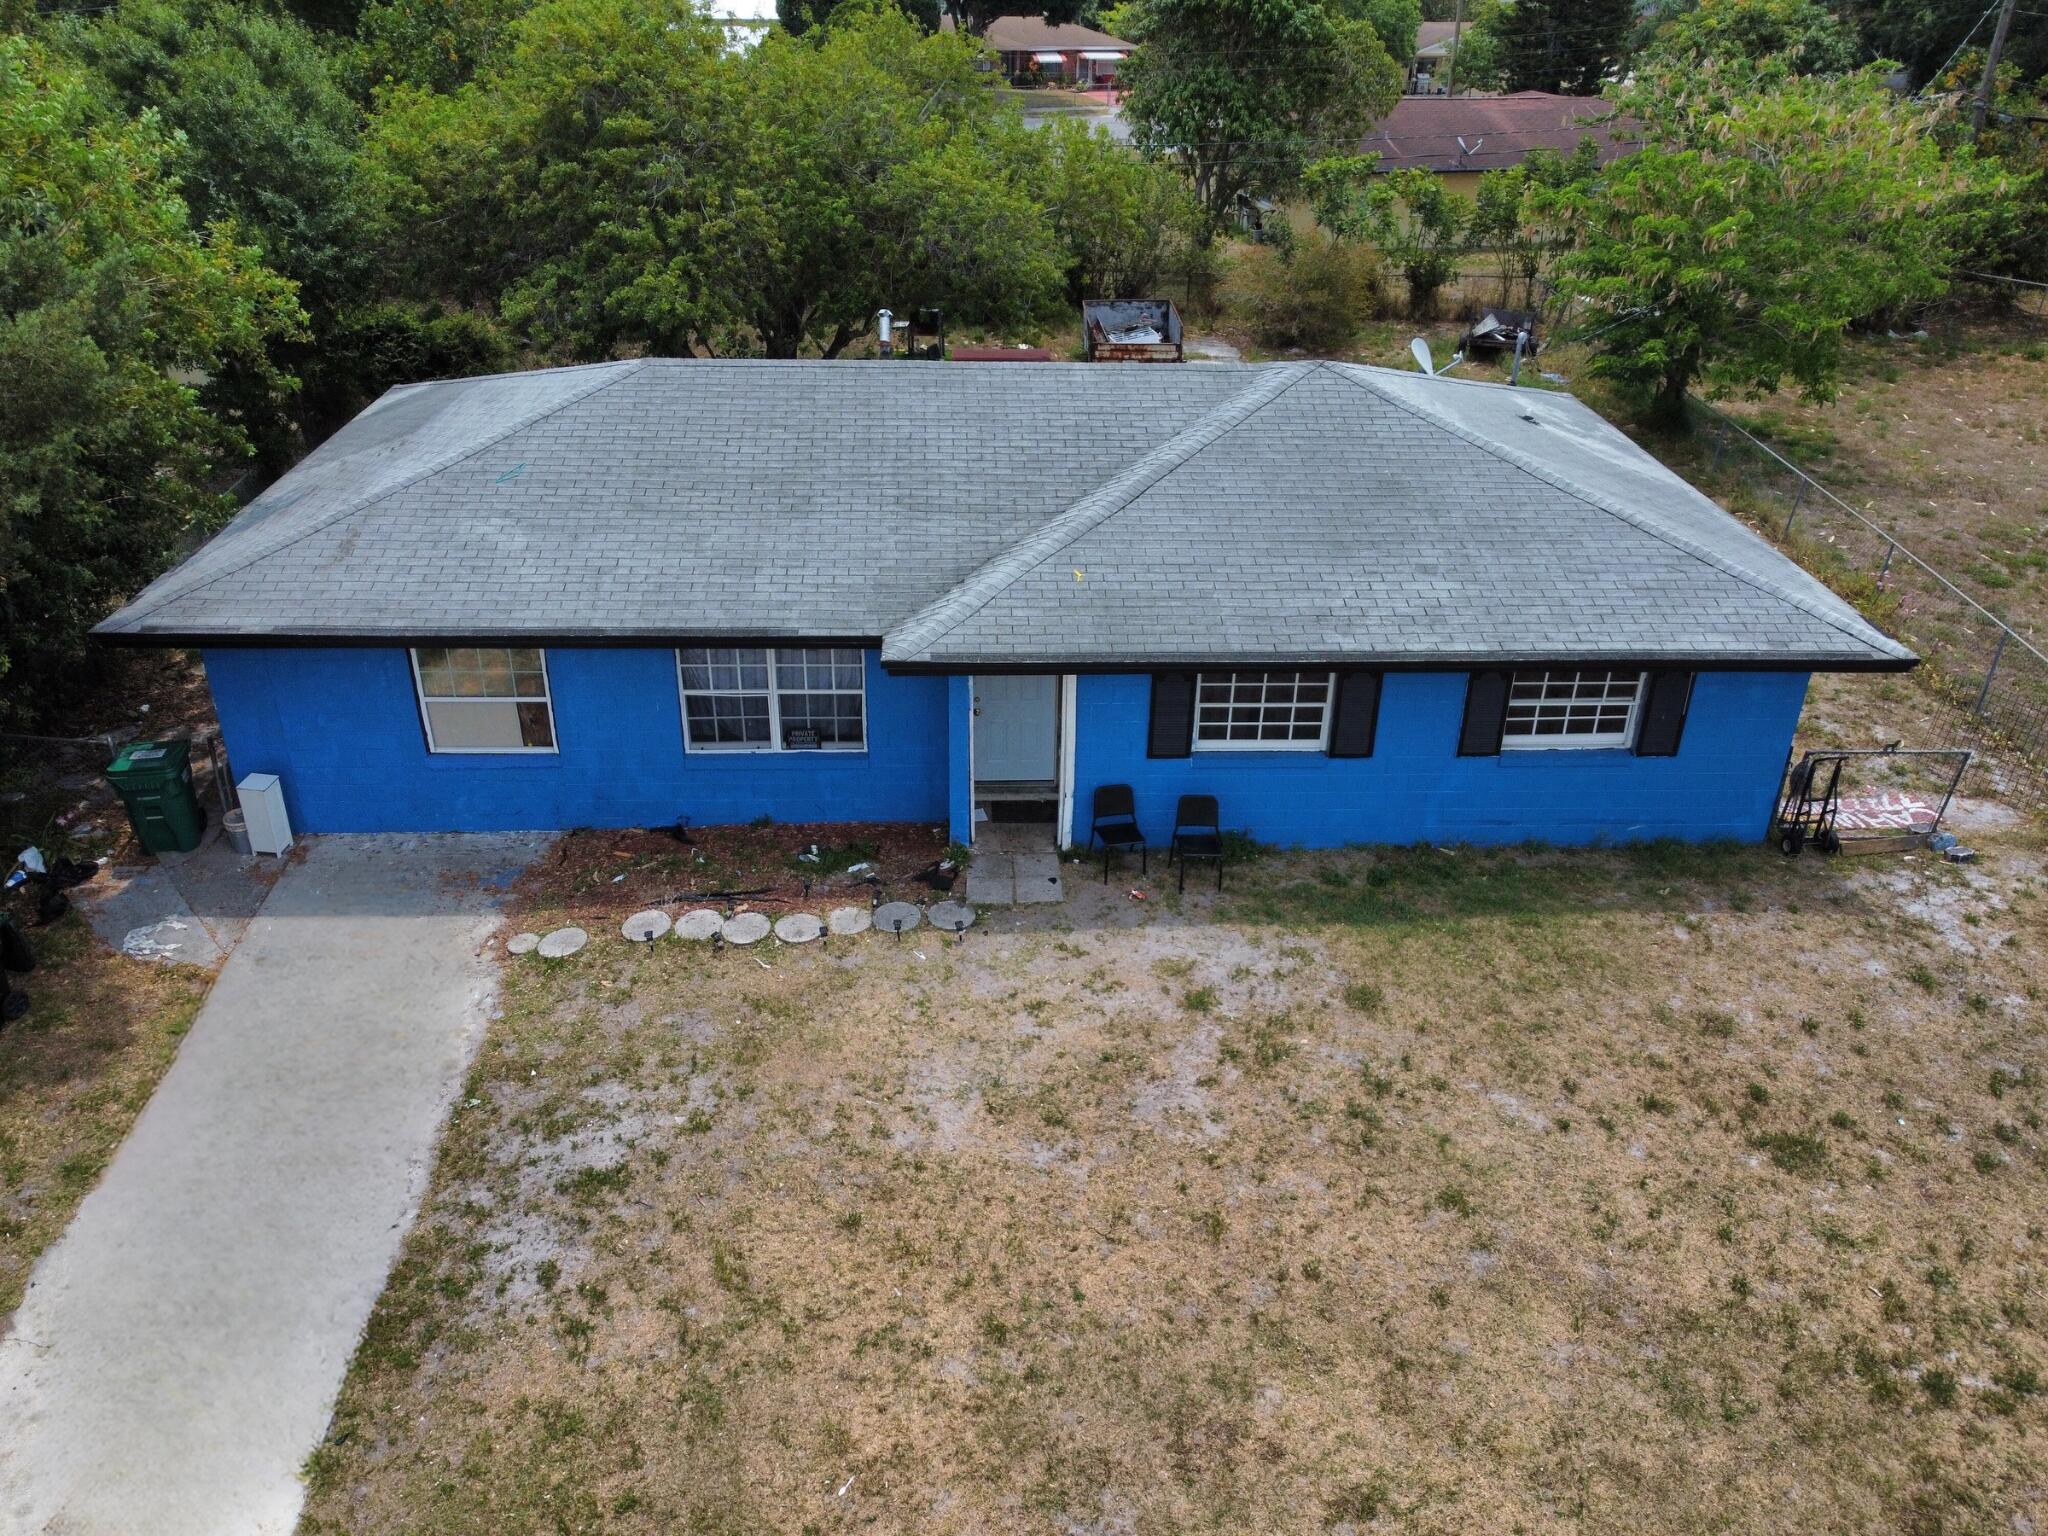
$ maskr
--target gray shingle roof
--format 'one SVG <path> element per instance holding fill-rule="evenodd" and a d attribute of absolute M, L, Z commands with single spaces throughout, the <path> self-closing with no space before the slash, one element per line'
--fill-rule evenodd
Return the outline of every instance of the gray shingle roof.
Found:
<path fill-rule="evenodd" d="M 543 641 L 884 636 L 884 660 L 914 666 L 1163 664 L 1225 658 L 1413 664 L 1604 658 L 1853 667 L 1909 665 L 1913 658 L 1804 572 L 1568 396 L 1347 365 L 1172 366 L 725 362 L 647 360 L 395 389 L 274 485 L 207 546 L 100 627 L 107 638 L 166 643 L 529 637 Z"/>

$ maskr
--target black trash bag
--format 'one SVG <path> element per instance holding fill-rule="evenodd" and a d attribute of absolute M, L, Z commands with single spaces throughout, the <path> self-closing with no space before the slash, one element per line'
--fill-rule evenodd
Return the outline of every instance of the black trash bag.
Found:
<path fill-rule="evenodd" d="M 26 940 L 8 915 L 0 912 L 0 970 L 22 973 L 31 972 L 35 963 L 33 954 Z"/>
<path fill-rule="evenodd" d="M 81 862 L 59 857 L 49 868 L 49 877 L 53 884 L 60 889 L 72 887 L 88 882 L 99 872 L 99 864 L 92 862 Z"/>
<path fill-rule="evenodd" d="M 19 1018 L 29 1010 L 30 1000 L 27 995 L 13 992 L 4 970 L 0 970 L 0 1027 Z"/>

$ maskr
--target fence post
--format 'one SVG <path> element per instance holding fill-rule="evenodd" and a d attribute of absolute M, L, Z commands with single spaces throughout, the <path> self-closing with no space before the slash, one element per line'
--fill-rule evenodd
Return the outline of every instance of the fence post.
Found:
<path fill-rule="evenodd" d="M 1990 691 L 2008 639 L 2011 631 L 2001 625 L 1997 646 L 1976 700 L 1974 712 L 1981 717 L 1985 715 Z"/>
<path fill-rule="evenodd" d="M 1728 433 L 1728 425 L 1724 419 L 1720 424 L 1710 462 L 1710 473 L 1718 472 L 1727 443 Z"/>
<path fill-rule="evenodd" d="M 1804 474 L 1795 471 L 1795 479 L 1796 489 L 1792 507 L 1781 529 L 1780 542 L 1784 542 L 1789 536 L 1794 522 L 1802 507 L 1807 480 Z"/>
<path fill-rule="evenodd" d="M 1889 571 L 1898 547 L 1895 541 L 1888 539 L 1884 558 L 1876 579 L 1880 587 L 1888 577 Z"/>

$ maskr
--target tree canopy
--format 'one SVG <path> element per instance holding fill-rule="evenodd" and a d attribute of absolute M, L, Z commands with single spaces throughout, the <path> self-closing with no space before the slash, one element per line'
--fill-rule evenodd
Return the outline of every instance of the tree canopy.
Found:
<path fill-rule="evenodd" d="M 1222 227 L 1242 195 L 1269 195 L 1294 185 L 1307 159 L 1354 144 L 1397 100 L 1403 74 L 1371 23 L 1335 13 L 1316 0 L 1133 0 L 1118 16 L 1138 48 L 1123 66 L 1124 112 L 1140 149 L 1172 159 L 1185 173 L 1213 228 Z"/>
<path fill-rule="evenodd" d="M 1058 287 L 1059 250 L 993 120 L 994 101 L 969 38 L 924 34 L 897 9 L 850 1 L 804 38 L 771 35 L 744 55 L 725 51 L 719 31 L 685 0 L 550 0 L 517 22 L 502 58 L 457 93 L 396 92 L 375 125 L 369 156 L 393 238 L 417 289 L 495 304 L 528 346 L 556 356 L 594 359 L 631 347 L 666 352 L 754 350 L 789 358 L 810 347 L 833 357 L 868 329 L 877 308 L 919 303 L 990 321 L 1024 317 Z"/>
<path fill-rule="evenodd" d="M 1538 91 L 1576 95 L 1596 95 L 1624 58 L 1633 17 L 1632 0 L 1518 0 L 1491 11 L 1485 24 L 1502 88 L 1509 91 Z"/>
<path fill-rule="evenodd" d="M 247 450 L 234 424 L 203 407 L 193 380 L 231 360 L 262 360 L 267 342 L 293 331 L 301 320 L 290 283 L 261 267 L 257 248 L 239 241 L 228 223 L 195 229 L 174 174 L 184 148 L 154 112 L 129 119 L 110 109 L 80 70 L 24 38 L 0 38 L 0 619 L 0 718 L 21 719 L 83 655 L 86 632 L 116 599 L 157 573 L 188 534 L 224 516 L 223 471 Z"/>
<path fill-rule="evenodd" d="M 1796 74 L 1841 74 L 1858 67 L 1860 48 L 1853 31 L 1816 0 L 1703 0 L 1696 6 L 1673 15 L 1657 28 L 1645 61 L 1653 66 L 1696 66 L 1710 61 L 1766 63 Z"/>
<path fill-rule="evenodd" d="M 1685 394 L 1697 383 L 1713 395 L 1768 393 L 1787 383 L 1814 398 L 1831 398 L 1839 374 L 1843 336 L 1851 324 L 1942 292 L 1956 256 L 2011 199 L 2011 181 L 1964 149 L 1945 153 L 1935 108 L 1899 99 L 1874 71 L 1838 77 L 1792 77 L 1760 82 L 1751 69 L 1711 65 L 1642 76 L 1620 105 L 1646 127 L 1649 143 L 1608 167 L 1595 183 L 1559 190 L 1551 209 L 1574 239 L 1555 264 L 1555 301 L 1570 334 L 1593 349 L 1591 372 L 1614 383 L 1666 425 L 1682 422 Z"/>

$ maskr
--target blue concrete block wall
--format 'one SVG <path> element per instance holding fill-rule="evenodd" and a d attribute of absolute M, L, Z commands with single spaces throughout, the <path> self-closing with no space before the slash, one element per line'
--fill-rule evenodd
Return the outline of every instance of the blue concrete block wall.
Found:
<path fill-rule="evenodd" d="M 948 745 L 950 784 L 948 804 L 949 840 L 965 845 L 973 841 L 973 783 L 972 760 L 973 678 L 967 675 L 947 676 Z"/>
<path fill-rule="evenodd" d="M 1086 675 L 1078 679 L 1074 839 L 1086 841 L 1090 796 L 1098 783 L 1129 783 L 1136 791 L 1141 824 L 1156 847 L 1166 845 L 1179 794 L 1212 793 L 1219 797 L 1223 824 L 1270 844 L 1315 847 L 1360 843 L 1502 844 L 1533 840 L 1562 844 L 1619 843 L 1663 838 L 1755 840 L 1764 834 L 1806 691 L 1806 673 L 1700 673 L 1677 756 L 1645 759 L 1620 750 L 1525 751 L 1462 759 L 1456 752 L 1467 681 L 1463 673 L 1391 673 L 1385 676 L 1374 756 L 1334 760 L 1317 753 L 1200 753 L 1178 760 L 1145 756 L 1150 680 L 1144 675 Z"/>
<path fill-rule="evenodd" d="M 205 652 L 207 670 L 234 774 L 279 774 L 295 829 L 308 832 L 518 830 L 665 825 L 684 813 L 701 825 L 747 822 L 765 814 L 779 820 L 950 820 L 948 678 L 888 676 L 872 651 L 866 657 L 868 750 L 860 753 L 685 753 L 673 650 L 564 648 L 547 651 L 559 753 L 434 755 L 427 752 L 407 652 L 396 648 L 222 649 Z"/>

